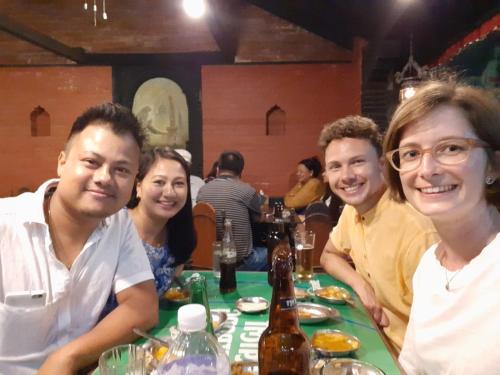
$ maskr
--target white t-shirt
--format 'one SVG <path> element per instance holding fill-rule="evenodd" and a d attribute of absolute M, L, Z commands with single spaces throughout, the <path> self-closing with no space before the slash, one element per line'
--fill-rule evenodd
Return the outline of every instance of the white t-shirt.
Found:
<path fill-rule="evenodd" d="M 117 293 L 133 285 L 153 278 L 148 259 L 131 221 L 125 209 L 103 220 L 99 227 L 93 232 L 69 270 L 55 256 L 43 210 L 44 195 L 48 187 L 57 183 L 57 179 L 45 182 L 35 193 L 26 193 L 17 197 L 0 199 L 0 374 L 33 374 L 51 352 L 92 329 L 95 325 L 111 291 Z M 5 298 L 8 294 L 42 290 L 45 294 L 45 304 L 40 307 L 16 307 L 5 304 Z"/>
<path fill-rule="evenodd" d="M 500 234 L 476 257 L 458 273 L 448 272 L 450 283 L 450 291 L 446 290 L 445 286 L 447 282 L 445 270 L 438 261 L 435 254 L 437 245 L 433 245 L 423 256 L 413 278 L 413 286 L 414 296 L 409 323 L 399 361 L 409 375 L 419 374 L 440 375 L 491 375 L 500 374 Z"/>
<path fill-rule="evenodd" d="M 199 177 L 194 175 L 190 175 L 191 198 L 193 208 L 196 204 L 196 200 L 198 193 L 200 189 L 206 183 Z"/>

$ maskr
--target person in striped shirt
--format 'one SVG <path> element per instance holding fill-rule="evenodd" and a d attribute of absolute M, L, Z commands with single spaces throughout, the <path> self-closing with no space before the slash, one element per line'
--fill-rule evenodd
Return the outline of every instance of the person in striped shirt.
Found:
<path fill-rule="evenodd" d="M 255 271 L 267 271 L 267 249 L 263 247 L 253 247 L 251 221 L 260 219 L 261 215 L 260 208 L 263 202 L 263 197 L 257 193 L 255 189 L 241 180 L 244 163 L 243 155 L 237 151 L 224 151 L 219 158 L 216 178 L 203 186 L 198 193 L 197 202 L 205 202 L 211 204 L 216 211 L 217 237 L 222 239 L 223 227 L 223 216 L 231 219 L 233 234 L 236 246 L 238 270 Z"/>

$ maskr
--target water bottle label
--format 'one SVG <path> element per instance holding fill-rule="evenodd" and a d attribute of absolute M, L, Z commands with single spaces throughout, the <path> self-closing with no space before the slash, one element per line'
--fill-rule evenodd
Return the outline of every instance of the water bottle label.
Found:
<path fill-rule="evenodd" d="M 280 299 L 279 302 L 279 303 L 281 310 L 286 310 L 295 309 L 296 307 L 296 299 L 292 298 L 288 298 L 284 299 Z"/>

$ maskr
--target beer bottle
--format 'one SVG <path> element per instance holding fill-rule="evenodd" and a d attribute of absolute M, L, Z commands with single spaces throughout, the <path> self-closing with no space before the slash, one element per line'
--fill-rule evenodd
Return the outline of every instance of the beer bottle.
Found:
<path fill-rule="evenodd" d="M 272 267 L 274 271 L 273 290 L 268 326 L 259 339 L 258 353 L 259 375 L 310 375 L 310 355 L 311 347 L 307 337 L 300 327 L 292 277 L 292 265 L 291 252 L 286 243 L 282 242 L 274 250 Z"/>
<path fill-rule="evenodd" d="M 275 220 L 278 219 L 278 220 L 282 220 L 283 218 L 283 206 L 280 202 L 276 202 L 274 206 L 274 216 Z"/>
<path fill-rule="evenodd" d="M 220 292 L 223 294 L 232 292 L 236 290 L 236 248 L 232 233 L 232 225 L 230 219 L 226 217 L 224 224 L 224 230 L 222 242 L 222 251 L 220 259 L 220 270 L 221 274 L 220 283 Z"/>
<path fill-rule="evenodd" d="M 267 263 L 269 267 L 268 274 L 268 281 L 269 285 L 273 286 L 273 275 L 272 260 L 273 252 L 277 245 L 282 241 L 289 241 L 288 238 L 284 222 L 280 220 L 276 220 L 271 224 L 271 228 L 267 238 Z"/>
<path fill-rule="evenodd" d="M 206 327 L 206 331 L 211 334 L 215 337 L 215 333 L 213 327 L 210 309 L 208 300 L 206 277 L 198 273 L 195 273 L 190 276 L 188 281 L 190 288 L 190 303 L 199 304 L 204 305 L 206 312 L 206 319 L 207 323 Z"/>

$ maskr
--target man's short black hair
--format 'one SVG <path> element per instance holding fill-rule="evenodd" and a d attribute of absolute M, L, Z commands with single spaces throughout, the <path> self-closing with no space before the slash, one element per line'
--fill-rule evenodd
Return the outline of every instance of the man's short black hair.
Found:
<path fill-rule="evenodd" d="M 112 130 L 115 134 L 120 135 L 129 133 L 133 137 L 140 149 L 142 149 L 145 140 L 145 136 L 138 120 L 132 112 L 127 108 L 119 104 L 109 103 L 106 103 L 89 108 L 76 119 L 71 129 L 67 140 L 67 144 L 73 136 L 80 133 L 88 126 L 92 124 L 109 124 Z"/>
<path fill-rule="evenodd" d="M 219 170 L 225 170 L 230 171 L 234 173 L 240 177 L 244 167 L 244 160 L 243 156 L 240 152 L 236 151 L 224 151 L 220 156 L 218 162 L 218 166 Z"/>

